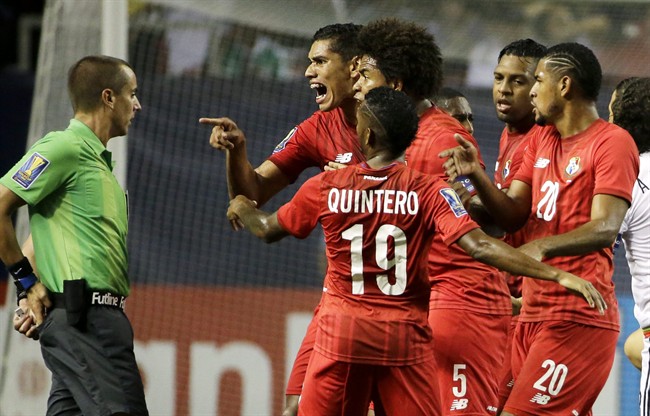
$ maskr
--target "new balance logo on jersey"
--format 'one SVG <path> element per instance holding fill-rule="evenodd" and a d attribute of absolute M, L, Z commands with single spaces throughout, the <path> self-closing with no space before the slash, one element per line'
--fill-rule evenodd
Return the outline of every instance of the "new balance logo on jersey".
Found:
<path fill-rule="evenodd" d="M 549 395 L 545 395 L 540 393 L 536 393 L 534 397 L 530 400 L 530 402 L 539 404 L 544 405 L 548 404 L 551 398 Z"/>
<path fill-rule="evenodd" d="M 579 412 L 578 411 L 574 409 L 573 411 L 572 409 L 572 414 L 575 416 L 579 416 Z"/>
<path fill-rule="evenodd" d="M 335 162 L 344 164 L 349 163 L 352 159 L 353 154 L 351 152 L 349 153 L 338 154 L 335 159 Z"/>
<path fill-rule="evenodd" d="M 451 408 L 450 406 L 450 411 L 467 409 L 468 403 L 468 399 L 464 398 L 462 399 L 455 399 L 452 403 Z"/>
<path fill-rule="evenodd" d="M 550 160 L 545 158 L 540 157 L 536 162 L 534 166 L 534 168 L 545 168 L 550 164 Z"/>

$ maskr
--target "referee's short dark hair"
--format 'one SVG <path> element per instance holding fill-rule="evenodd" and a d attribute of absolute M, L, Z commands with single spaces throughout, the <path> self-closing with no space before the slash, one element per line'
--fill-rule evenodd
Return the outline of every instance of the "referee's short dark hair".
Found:
<path fill-rule="evenodd" d="M 128 74 L 122 70 L 125 67 L 132 69 L 130 65 L 125 61 L 118 58 L 107 56 L 86 56 L 73 64 L 68 73 L 68 91 L 74 112 L 81 111 L 92 111 L 98 109 L 101 105 L 101 94 L 104 89 L 110 89 L 117 93 L 121 92 L 128 82 Z"/>

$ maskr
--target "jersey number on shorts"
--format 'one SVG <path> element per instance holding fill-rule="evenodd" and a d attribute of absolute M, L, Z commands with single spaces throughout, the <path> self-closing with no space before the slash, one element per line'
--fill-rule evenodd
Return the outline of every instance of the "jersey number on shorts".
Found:
<path fill-rule="evenodd" d="M 568 367 L 563 364 L 556 364 L 553 360 L 547 359 L 542 363 L 542 367 L 547 369 L 544 375 L 536 381 L 533 387 L 543 392 L 547 392 L 551 395 L 555 396 L 560 392 L 562 388 L 568 373 Z"/>
<path fill-rule="evenodd" d="M 407 242 L 405 233 L 399 228 L 393 225 L 382 225 L 378 230 L 375 237 L 375 243 L 376 251 L 375 256 L 377 265 L 382 269 L 387 271 L 394 267 L 395 280 L 394 284 L 389 283 L 388 274 L 377 275 L 376 280 L 379 288 L 385 295 L 401 295 L 406 288 L 407 276 Z M 363 263 L 363 224 L 355 224 L 341 234 L 343 238 L 350 241 L 351 259 L 352 293 L 358 295 L 364 294 Z M 394 240 L 394 254 L 393 258 L 388 258 L 389 250 L 389 236 Z"/>
<path fill-rule="evenodd" d="M 460 372 L 466 370 L 466 364 L 454 364 L 453 381 L 459 381 L 459 387 L 454 386 L 452 389 L 453 396 L 461 398 L 466 395 L 467 385 L 465 373 L 464 375 Z"/>
<path fill-rule="evenodd" d="M 537 205 L 537 218 L 540 218 L 546 221 L 551 221 L 556 212 L 557 201 L 559 194 L 559 183 L 551 181 L 545 181 L 541 188 L 541 192 L 544 194 Z"/>

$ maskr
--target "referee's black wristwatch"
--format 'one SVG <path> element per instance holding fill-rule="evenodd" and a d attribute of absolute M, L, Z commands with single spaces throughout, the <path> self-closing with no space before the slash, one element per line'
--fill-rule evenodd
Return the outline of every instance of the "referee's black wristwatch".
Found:
<path fill-rule="evenodd" d="M 23 259 L 7 268 L 14 280 L 14 284 L 16 285 L 17 301 L 19 301 L 27 297 L 27 292 L 32 286 L 38 282 L 38 279 L 34 273 L 28 259 L 25 256 Z"/>

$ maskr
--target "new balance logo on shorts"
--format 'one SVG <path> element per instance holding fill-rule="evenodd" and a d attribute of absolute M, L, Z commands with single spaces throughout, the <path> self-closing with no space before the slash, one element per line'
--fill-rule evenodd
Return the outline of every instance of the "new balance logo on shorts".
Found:
<path fill-rule="evenodd" d="M 467 409 L 468 403 L 468 399 L 464 398 L 462 399 L 455 399 L 452 403 L 451 408 L 450 406 L 450 411 Z"/>
<path fill-rule="evenodd" d="M 549 395 L 545 395 L 540 393 L 536 393 L 534 397 L 530 400 L 530 402 L 539 404 L 544 405 L 548 404 L 551 398 Z"/>
<path fill-rule="evenodd" d="M 352 153 L 345 153 L 341 154 L 338 154 L 335 159 L 335 162 L 340 163 L 349 163 L 352 159 Z"/>

